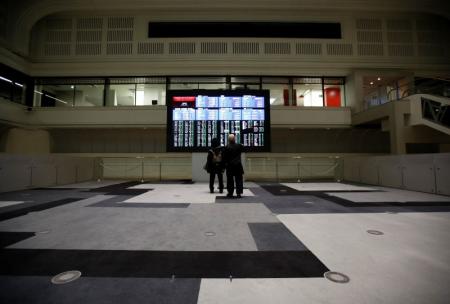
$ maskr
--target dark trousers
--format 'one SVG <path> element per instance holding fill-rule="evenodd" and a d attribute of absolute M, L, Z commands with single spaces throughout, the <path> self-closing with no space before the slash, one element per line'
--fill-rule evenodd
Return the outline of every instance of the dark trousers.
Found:
<path fill-rule="evenodd" d="M 224 188 L 223 180 L 223 176 L 222 172 L 211 172 L 210 174 L 209 185 L 210 191 L 213 191 L 214 189 L 214 187 L 215 177 L 217 173 L 219 185 L 219 190 L 223 190 Z"/>
<path fill-rule="evenodd" d="M 243 174 L 232 174 L 235 172 L 231 172 L 227 171 L 227 189 L 228 195 L 233 195 L 234 191 L 234 184 L 236 184 L 236 194 L 239 195 L 243 193 Z"/>

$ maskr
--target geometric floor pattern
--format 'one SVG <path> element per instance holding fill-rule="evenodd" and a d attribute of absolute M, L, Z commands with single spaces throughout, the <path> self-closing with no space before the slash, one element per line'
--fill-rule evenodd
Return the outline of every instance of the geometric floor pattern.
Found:
<path fill-rule="evenodd" d="M 0 303 L 341 303 L 447 303 L 449 297 L 450 255 L 450 197 L 382 187 L 336 183 L 245 183 L 242 199 L 230 198 L 217 192 L 209 193 L 208 184 L 180 181 L 149 184 L 131 181 L 101 181 L 47 188 L 39 188 L 0 194 Z M 71 270 L 81 271 L 81 278 L 67 284 L 55 285 L 51 283 L 52 276 Z M 326 271 L 342 272 L 351 279 L 347 284 L 334 283 L 323 277 Z M 379 230 L 383 235 L 369 235 L 366 230 Z"/>

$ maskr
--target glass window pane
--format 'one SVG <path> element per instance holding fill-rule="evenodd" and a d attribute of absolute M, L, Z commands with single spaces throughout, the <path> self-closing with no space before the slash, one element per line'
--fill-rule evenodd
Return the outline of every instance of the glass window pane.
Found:
<path fill-rule="evenodd" d="M 209 90 L 218 89 L 226 89 L 226 83 L 200 83 L 199 85 L 199 89 L 211 89 Z"/>
<path fill-rule="evenodd" d="M 75 85 L 75 106 L 103 106 L 103 99 L 104 85 L 96 84 L 92 84 L 88 85 Z"/>
<path fill-rule="evenodd" d="M 226 82 L 226 78 L 224 77 L 171 77 L 170 79 L 170 83 L 224 83 Z"/>
<path fill-rule="evenodd" d="M 3 77 L 0 76 L 0 98 L 6 99 L 7 100 L 11 100 L 12 90 L 12 82 L 10 79 Z"/>
<path fill-rule="evenodd" d="M 199 88 L 199 84 L 197 83 L 170 83 L 170 89 L 173 90 L 184 90 L 197 89 Z"/>
<path fill-rule="evenodd" d="M 136 84 L 125 84 L 123 85 L 110 85 L 107 91 L 106 106 L 135 106 L 135 98 Z"/>
<path fill-rule="evenodd" d="M 267 83 L 278 84 L 276 83 L 283 84 L 289 84 L 289 78 L 281 77 L 263 77 L 262 80 L 263 83 Z"/>
<path fill-rule="evenodd" d="M 260 78 L 258 77 L 231 77 L 231 83 L 258 83 L 260 82 Z"/>
<path fill-rule="evenodd" d="M 345 84 L 345 78 L 341 77 L 335 77 L 331 78 L 324 78 L 324 84 L 329 85 L 341 85 Z"/>
<path fill-rule="evenodd" d="M 287 84 L 263 84 L 263 89 L 271 90 L 270 91 L 270 104 L 273 105 L 280 105 L 289 104 L 289 85 Z"/>
<path fill-rule="evenodd" d="M 161 105 L 165 105 L 165 84 L 138 84 L 136 92 L 136 105 L 138 106 Z"/>
<path fill-rule="evenodd" d="M 19 103 L 21 104 L 25 104 L 25 94 L 26 88 L 25 90 L 25 85 L 17 82 L 14 82 L 13 89 L 13 102 Z"/>
<path fill-rule="evenodd" d="M 298 78 L 293 78 L 293 83 L 304 84 L 321 84 L 322 82 L 322 78 L 318 77 L 296 77 Z"/>
<path fill-rule="evenodd" d="M 258 90 L 260 89 L 260 85 L 258 84 L 232 84 L 231 87 L 233 89 L 247 89 Z"/>
<path fill-rule="evenodd" d="M 42 85 L 42 92 L 41 101 L 40 105 L 43 107 L 54 107 L 69 106 L 73 106 L 74 92 L 74 85 L 68 85 L 55 84 L 51 85 Z"/>
<path fill-rule="evenodd" d="M 323 107 L 323 98 L 322 85 L 314 84 L 295 84 L 294 87 L 296 97 L 294 105 L 301 106 L 310 106 Z"/>

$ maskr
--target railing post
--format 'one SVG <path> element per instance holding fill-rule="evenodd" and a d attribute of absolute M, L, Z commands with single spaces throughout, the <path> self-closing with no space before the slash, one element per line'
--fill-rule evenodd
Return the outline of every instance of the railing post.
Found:
<path fill-rule="evenodd" d="M 301 163 L 297 162 L 297 182 L 301 182 L 300 175 L 300 164 Z"/>
<path fill-rule="evenodd" d="M 276 181 L 279 182 L 279 178 L 278 165 L 278 161 L 279 160 L 275 159 L 276 174 Z"/>
<path fill-rule="evenodd" d="M 160 160 L 159 162 L 159 180 L 161 183 L 162 179 L 162 164 Z"/>
<path fill-rule="evenodd" d="M 145 182 L 144 181 L 144 162 L 142 159 L 141 164 L 141 183 Z"/>

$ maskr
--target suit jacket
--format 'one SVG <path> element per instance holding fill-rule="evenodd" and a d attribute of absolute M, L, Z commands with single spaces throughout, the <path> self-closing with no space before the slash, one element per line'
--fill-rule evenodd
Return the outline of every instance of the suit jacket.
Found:
<path fill-rule="evenodd" d="M 234 143 L 236 144 L 229 144 L 225 147 L 224 152 L 223 158 L 227 171 L 227 173 L 236 175 L 237 174 L 243 174 L 244 172 L 241 160 L 241 154 L 243 150 L 243 146 L 240 144 Z"/>

